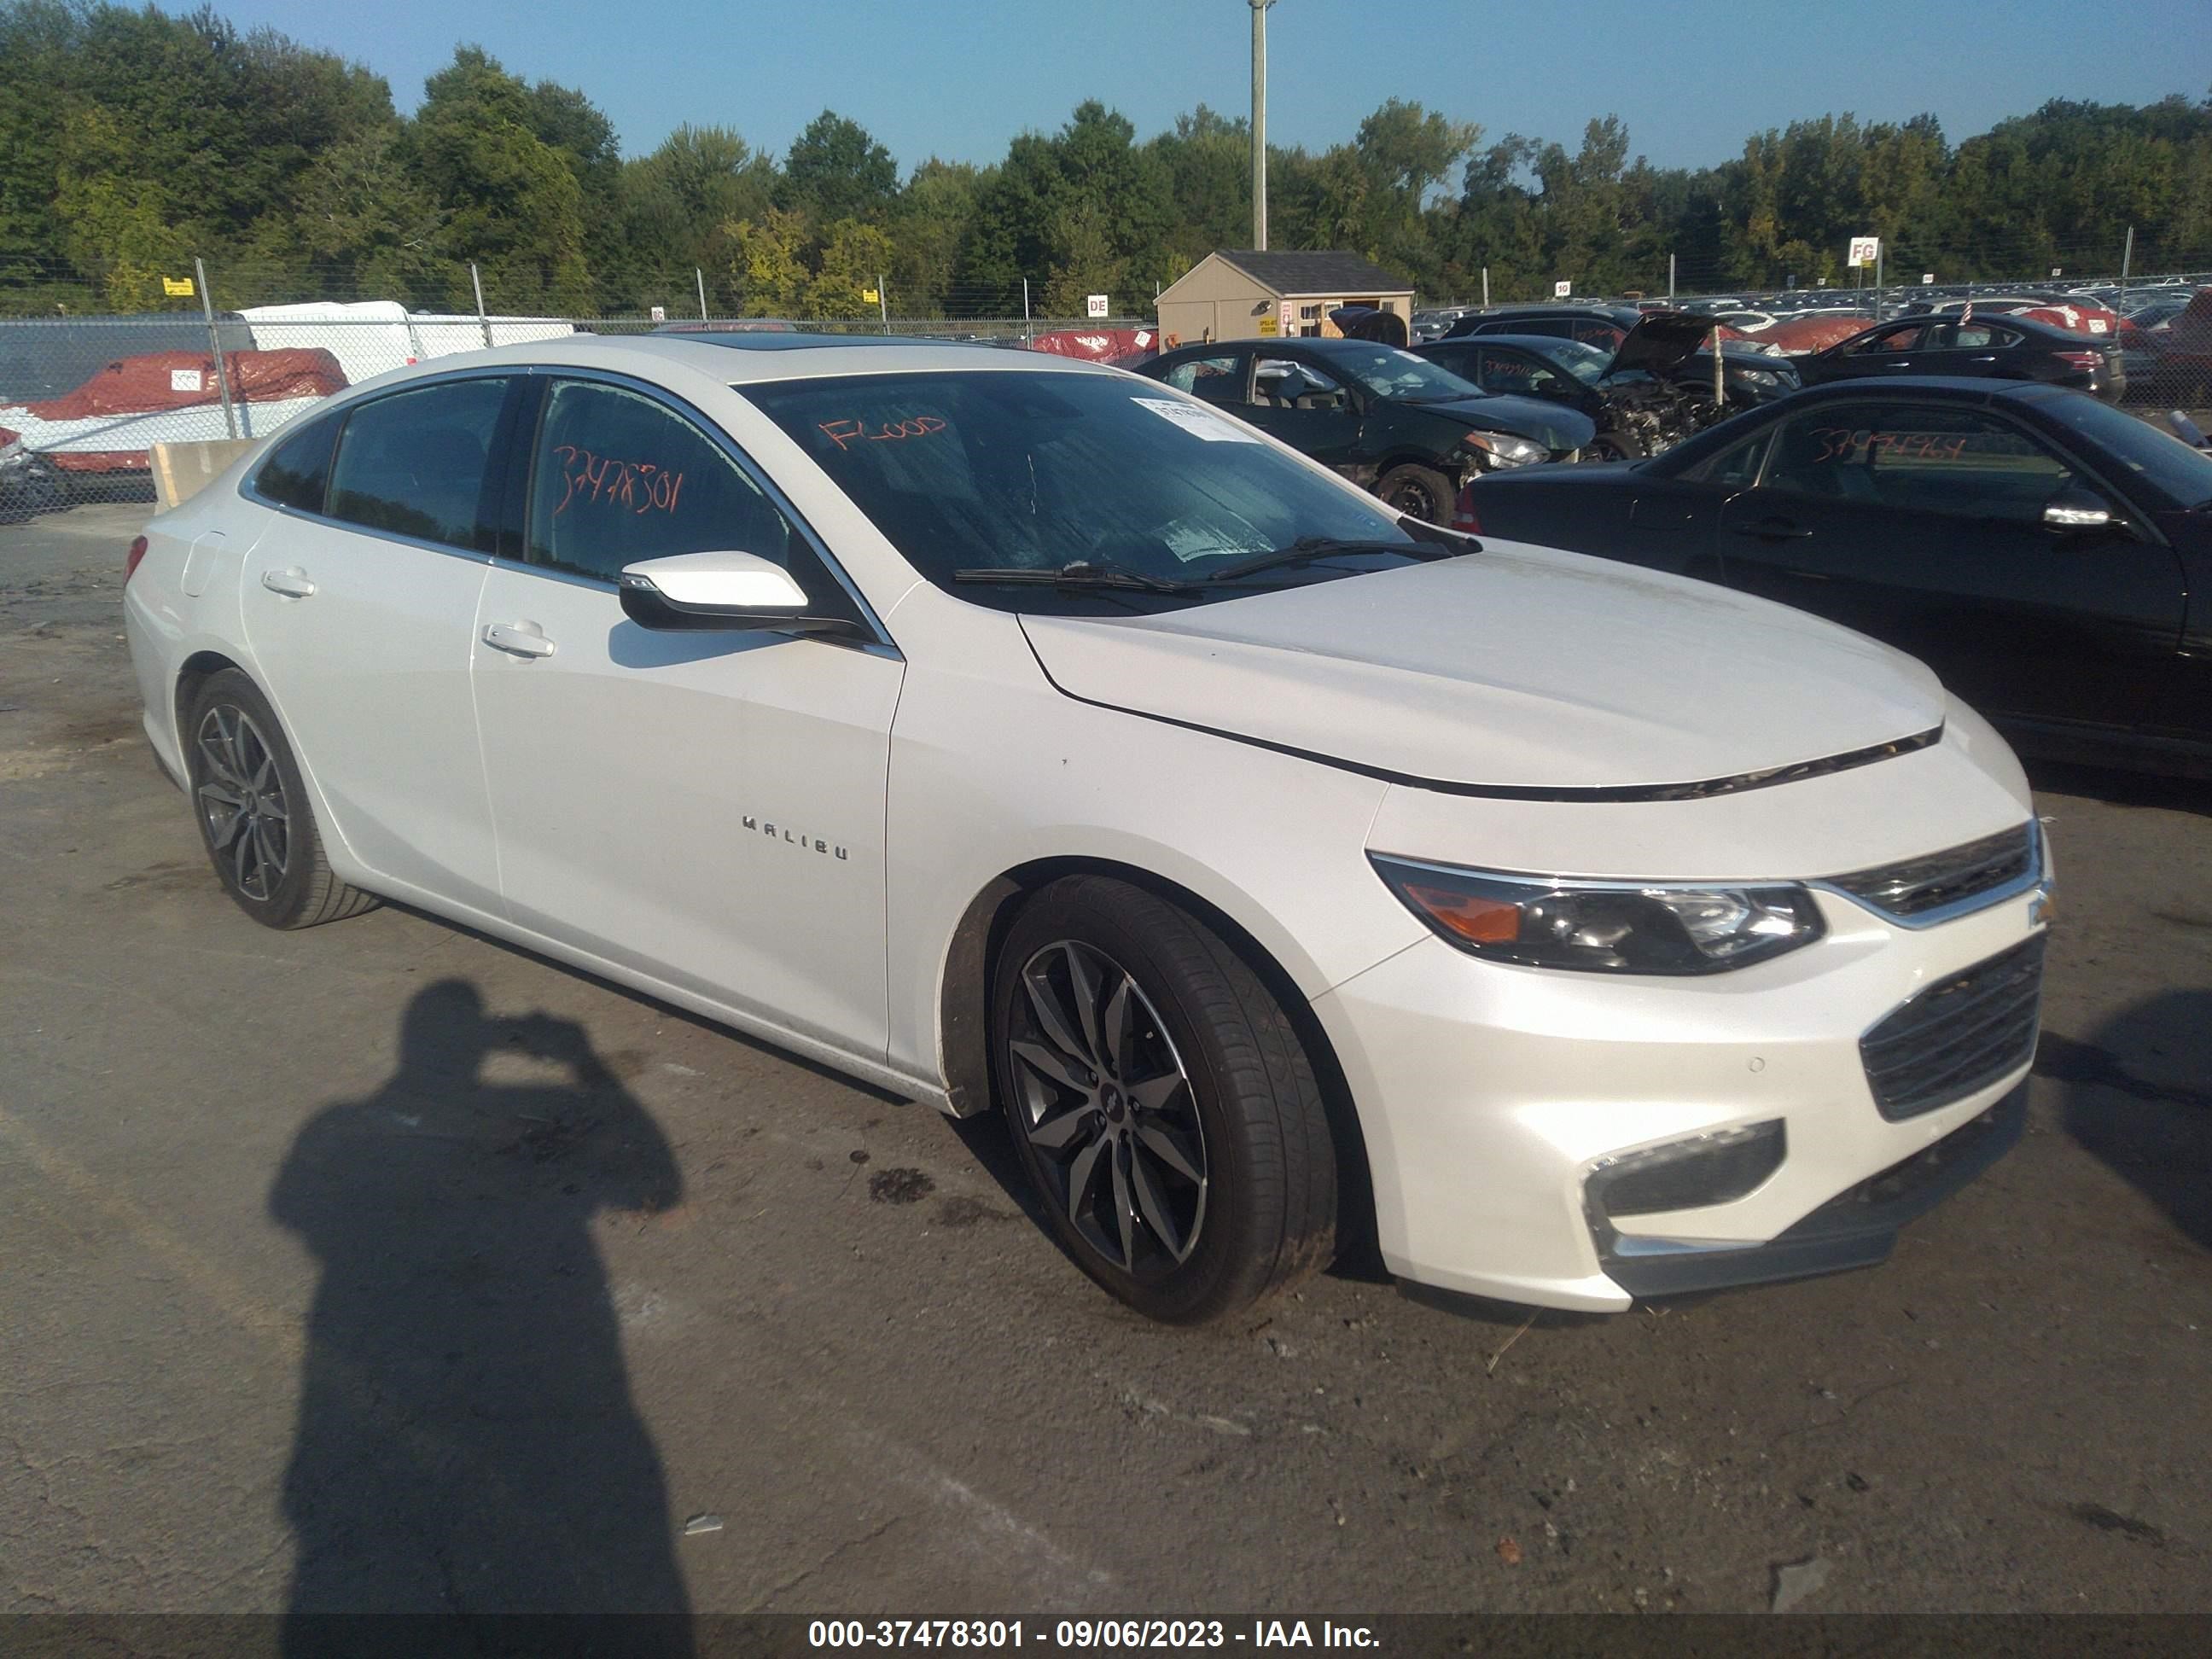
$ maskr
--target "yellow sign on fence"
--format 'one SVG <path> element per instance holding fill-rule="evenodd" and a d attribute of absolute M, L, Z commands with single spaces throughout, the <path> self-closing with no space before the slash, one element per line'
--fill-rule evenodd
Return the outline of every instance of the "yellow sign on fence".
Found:
<path fill-rule="evenodd" d="M 862 295 L 864 301 L 872 303 L 879 301 L 879 291 L 874 288 L 863 289 Z"/>
<path fill-rule="evenodd" d="M 192 297 L 196 291 L 193 279 L 189 277 L 179 278 L 163 276 L 162 281 L 164 295 L 174 297 Z"/>

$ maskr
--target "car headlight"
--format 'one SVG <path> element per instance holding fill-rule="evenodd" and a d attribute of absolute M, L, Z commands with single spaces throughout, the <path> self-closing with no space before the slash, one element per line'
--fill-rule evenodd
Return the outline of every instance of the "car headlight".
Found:
<path fill-rule="evenodd" d="M 1431 929 L 1455 947 L 1484 958 L 1530 966 L 1638 975 L 1698 975 L 1744 967 L 1811 943 L 1826 931 L 1819 909 L 1808 889 L 1793 884 L 1674 885 L 1581 882 L 1480 872 L 1370 854 L 1370 861 L 1385 884 Z"/>
<path fill-rule="evenodd" d="M 1550 453 L 1547 448 L 1528 440 L 1500 433 L 1470 430 L 1464 434 L 1463 445 L 1474 453 L 1478 462 L 1492 470 L 1504 469 L 1546 460 Z"/>
<path fill-rule="evenodd" d="M 1765 387 L 1778 387 L 1782 383 L 1782 376 L 1768 369 L 1745 368 L 1735 371 L 1741 379 L 1753 385 Z"/>

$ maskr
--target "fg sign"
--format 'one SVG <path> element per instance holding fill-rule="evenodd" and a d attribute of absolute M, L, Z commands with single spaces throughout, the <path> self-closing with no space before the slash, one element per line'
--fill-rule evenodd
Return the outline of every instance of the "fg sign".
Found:
<path fill-rule="evenodd" d="M 1087 296 L 1087 316 L 1092 319 L 1104 319 L 1109 315 L 1109 295 L 1094 294 Z"/>
<path fill-rule="evenodd" d="M 1850 239 L 1847 265 L 1852 268 L 1876 264 L 1881 253 L 1881 240 L 1875 236 L 1859 236 Z"/>
<path fill-rule="evenodd" d="M 1564 299 L 1571 296 L 1572 285 L 1571 280 L 1559 280 L 1554 282 L 1553 291 L 1555 299 Z"/>

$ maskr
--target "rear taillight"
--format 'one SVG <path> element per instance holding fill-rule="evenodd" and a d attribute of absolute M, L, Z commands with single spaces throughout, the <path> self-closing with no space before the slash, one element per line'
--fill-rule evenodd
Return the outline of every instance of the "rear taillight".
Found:
<path fill-rule="evenodd" d="M 140 535 L 131 542 L 127 550 L 125 579 L 126 585 L 139 566 L 148 550 L 148 538 Z"/>
<path fill-rule="evenodd" d="M 1450 524 L 1452 529 L 1470 533 L 1480 533 L 1481 526 L 1473 501 L 1471 484 L 1463 484 L 1456 497 Z"/>
<path fill-rule="evenodd" d="M 2102 365 L 2104 359 L 2102 354 L 2093 351 L 2057 351 L 2053 354 L 2055 358 L 2072 368 L 2084 372 L 2092 372 Z"/>

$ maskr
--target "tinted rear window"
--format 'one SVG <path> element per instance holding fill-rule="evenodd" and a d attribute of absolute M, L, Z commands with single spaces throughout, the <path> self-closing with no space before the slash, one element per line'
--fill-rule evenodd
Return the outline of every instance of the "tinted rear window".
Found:
<path fill-rule="evenodd" d="M 471 550 L 491 551 L 495 545 L 496 505 L 485 500 L 488 458 L 508 384 L 505 379 L 471 379 L 435 384 L 380 398 L 355 407 L 348 413 L 333 465 L 329 514 L 345 522 Z"/>

